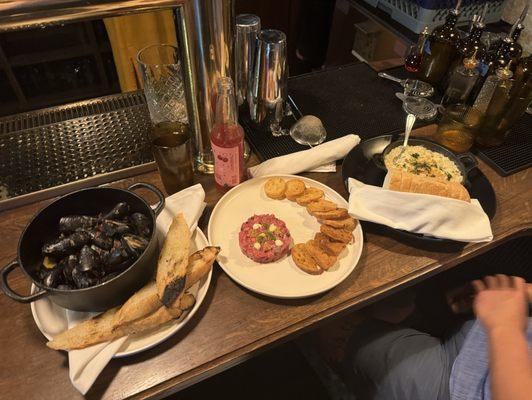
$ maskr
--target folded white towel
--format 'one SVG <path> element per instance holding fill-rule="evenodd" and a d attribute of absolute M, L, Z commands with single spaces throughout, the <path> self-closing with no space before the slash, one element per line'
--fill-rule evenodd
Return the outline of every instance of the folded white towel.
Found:
<path fill-rule="evenodd" d="M 275 174 L 296 174 L 302 172 L 309 171 L 328 163 L 344 158 L 360 141 L 359 136 L 351 134 L 319 145 L 310 149 L 274 158 L 266 161 L 256 166 L 249 168 L 249 176 L 256 177 Z"/>
<path fill-rule="evenodd" d="M 113 341 L 99 344 L 83 349 L 69 351 L 69 375 L 72 383 L 79 392 L 85 394 L 108 363 L 126 342 L 127 336 Z M 183 213 L 192 232 L 196 229 L 198 221 L 206 205 L 204 201 L 205 193 L 201 185 L 197 184 L 172 195 L 165 199 L 165 207 L 157 218 L 157 230 L 160 245 L 163 242 L 174 216 L 178 213 Z M 69 328 L 97 314 L 88 313 L 65 310 Z"/>
<path fill-rule="evenodd" d="M 493 239 L 489 218 L 483 210 L 478 200 L 472 198 L 471 203 L 449 198 L 431 195 L 392 191 L 383 188 L 365 184 L 350 177 L 349 182 L 349 214 L 361 220 L 373 222 L 393 228 L 440 238 L 466 242 L 485 242 Z"/>

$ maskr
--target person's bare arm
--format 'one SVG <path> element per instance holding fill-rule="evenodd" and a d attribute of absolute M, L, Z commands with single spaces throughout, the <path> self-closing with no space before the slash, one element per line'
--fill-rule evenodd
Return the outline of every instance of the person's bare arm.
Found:
<path fill-rule="evenodd" d="M 489 340 L 489 358 L 490 366 L 492 399 L 497 400 L 510 399 L 514 400 L 529 399 L 532 392 L 532 361 L 526 338 L 527 316 L 527 285 L 522 278 L 497 275 L 474 281 L 473 285 L 477 293 L 474 302 L 474 310 L 477 317 L 486 329 Z"/>

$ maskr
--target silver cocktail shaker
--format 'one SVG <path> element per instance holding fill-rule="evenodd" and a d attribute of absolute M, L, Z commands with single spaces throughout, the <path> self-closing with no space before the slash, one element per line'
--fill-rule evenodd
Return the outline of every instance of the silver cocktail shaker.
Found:
<path fill-rule="evenodd" d="M 252 14 L 241 14 L 236 16 L 235 62 L 235 75 L 236 97 L 238 107 L 247 102 L 248 98 L 248 93 L 250 85 L 250 80 L 252 73 L 257 37 L 260 31 L 260 18 Z"/>
<path fill-rule="evenodd" d="M 287 97 L 287 83 L 288 75 L 287 56 L 286 35 L 278 30 L 266 29 L 261 31 L 258 37 L 255 52 L 255 56 L 252 80 L 249 97 L 249 101 L 251 118 L 257 123 L 262 125 L 267 129 L 271 131 L 274 136 L 279 136 L 284 134 L 280 128 L 280 124 L 284 116 Z"/>

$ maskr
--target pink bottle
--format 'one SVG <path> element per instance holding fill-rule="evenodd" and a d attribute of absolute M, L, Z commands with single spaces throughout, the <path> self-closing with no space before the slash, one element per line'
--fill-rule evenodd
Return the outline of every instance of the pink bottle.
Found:
<path fill-rule="evenodd" d="M 244 180 L 244 132 L 242 127 L 238 123 L 233 84 L 232 79 L 228 77 L 221 77 L 218 81 L 218 94 L 216 108 L 215 123 L 211 131 L 210 136 L 211 145 L 214 156 L 214 173 L 216 186 L 222 191 L 226 191 L 239 184 Z"/>

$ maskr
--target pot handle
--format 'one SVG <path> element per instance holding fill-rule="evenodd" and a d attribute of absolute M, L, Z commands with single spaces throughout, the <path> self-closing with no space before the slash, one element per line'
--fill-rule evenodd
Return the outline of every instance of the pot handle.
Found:
<path fill-rule="evenodd" d="M 458 159 L 462 162 L 465 168 L 467 174 L 474 168 L 478 166 L 478 163 L 475 157 L 470 153 L 463 153 L 465 154 L 458 155 Z"/>
<path fill-rule="evenodd" d="M 161 191 L 154 186 L 150 184 L 140 182 L 142 183 L 136 183 L 130 186 L 129 186 L 127 190 L 132 191 L 139 188 L 143 188 L 148 190 L 155 194 L 158 197 L 159 201 L 157 205 L 154 210 L 155 215 L 158 216 L 163 209 L 165 205 L 165 198 Z"/>
<path fill-rule="evenodd" d="M 33 294 L 26 296 L 19 295 L 15 292 L 9 287 L 7 278 L 10 272 L 12 272 L 19 264 L 15 259 L 0 271 L 0 287 L 5 295 L 16 301 L 23 303 L 29 303 L 37 300 L 49 294 L 44 290 L 40 290 Z"/>

